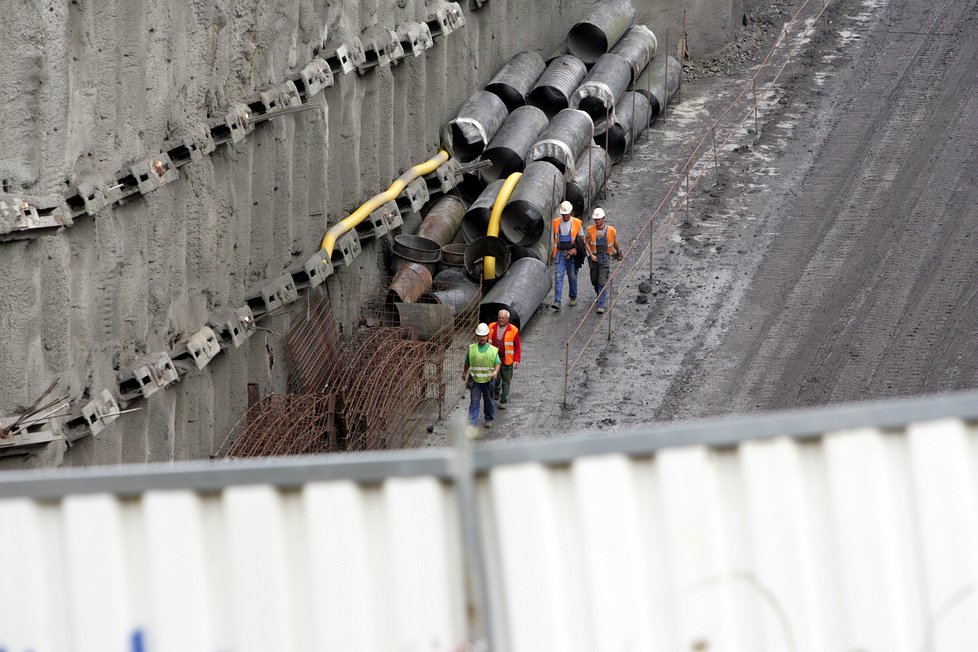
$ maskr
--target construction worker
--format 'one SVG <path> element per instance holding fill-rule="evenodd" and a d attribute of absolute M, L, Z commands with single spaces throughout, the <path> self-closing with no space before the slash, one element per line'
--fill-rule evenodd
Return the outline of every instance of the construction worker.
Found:
<path fill-rule="evenodd" d="M 555 269 L 554 300 L 551 307 L 557 310 L 561 309 L 561 302 L 563 291 L 563 280 L 566 272 L 569 282 L 569 304 L 573 307 L 576 303 L 578 290 L 577 283 L 577 271 L 576 258 L 579 252 L 576 246 L 578 238 L 582 233 L 583 225 L 580 219 L 571 215 L 573 208 L 569 201 L 563 201 L 560 206 L 560 217 L 554 219 L 552 224 L 553 240 L 552 254 L 555 260 Z"/>
<path fill-rule="evenodd" d="M 596 207 L 592 214 L 593 224 L 587 227 L 586 247 L 588 251 L 590 276 L 597 297 L 596 302 L 598 314 L 603 314 L 605 310 L 608 278 L 610 274 L 610 261 L 612 257 L 616 260 L 621 260 L 622 254 L 617 238 L 616 228 L 607 225 L 605 221 L 605 211 L 600 207 Z"/>
<path fill-rule="evenodd" d="M 487 324 L 481 322 L 476 329 L 477 342 L 469 345 L 465 358 L 462 377 L 470 391 L 469 419 L 470 425 L 477 426 L 481 400 L 484 406 L 485 428 L 491 428 L 495 416 L 494 393 L 495 381 L 498 375 L 501 363 L 497 348 L 489 344 L 489 328 Z"/>
<path fill-rule="evenodd" d="M 518 328 L 509 322 L 510 315 L 509 311 L 503 309 L 498 312 L 497 321 L 489 324 L 489 342 L 499 350 L 501 355 L 501 364 L 495 394 L 499 409 L 506 409 L 509 397 L 514 369 L 519 367 L 521 358 L 521 346 Z"/>

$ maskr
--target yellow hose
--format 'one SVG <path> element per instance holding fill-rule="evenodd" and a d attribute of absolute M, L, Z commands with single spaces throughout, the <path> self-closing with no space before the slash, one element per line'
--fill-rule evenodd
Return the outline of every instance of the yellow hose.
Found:
<path fill-rule="evenodd" d="M 414 166 L 399 177 L 385 192 L 377 194 L 344 219 L 330 228 L 323 237 L 320 250 L 325 251 L 325 259 L 329 260 L 333 253 L 337 239 L 355 227 L 365 219 L 374 211 L 397 197 L 409 183 L 421 176 L 431 173 L 448 160 L 450 154 L 445 150 L 441 148 L 436 156 L 423 163 Z"/>
<path fill-rule="evenodd" d="M 503 210 L 522 175 L 520 172 L 515 172 L 508 176 L 501 188 L 494 202 L 486 235 L 498 237 Z M 484 279 L 491 280 L 496 278 L 496 264 L 495 257 L 491 256 L 486 256 L 483 260 L 483 265 Z"/>

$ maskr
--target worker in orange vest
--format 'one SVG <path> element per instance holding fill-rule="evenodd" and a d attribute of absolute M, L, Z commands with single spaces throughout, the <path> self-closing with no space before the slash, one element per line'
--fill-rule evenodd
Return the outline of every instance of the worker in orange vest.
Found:
<path fill-rule="evenodd" d="M 615 228 L 607 225 L 605 221 L 605 212 L 600 206 L 593 211 L 592 218 L 595 223 L 587 227 L 586 245 L 588 252 L 590 276 L 597 297 L 596 302 L 598 314 L 603 314 L 605 310 L 608 280 L 610 273 L 610 261 L 612 257 L 616 260 L 621 260 L 622 254 L 617 238 L 617 232 Z"/>
<path fill-rule="evenodd" d="M 501 361 L 499 380 L 496 384 L 495 396 L 499 409 L 506 409 L 509 397 L 514 369 L 519 368 L 521 357 L 521 346 L 518 328 L 509 322 L 510 314 L 508 310 L 503 309 L 498 312 L 497 321 L 489 324 L 489 343 L 499 350 Z"/>
<path fill-rule="evenodd" d="M 583 257 L 584 252 L 577 249 L 578 237 L 582 235 L 583 225 L 580 219 L 571 215 L 573 208 L 569 201 L 563 201 L 560 206 L 561 217 L 554 219 L 552 223 L 553 241 L 552 255 L 555 260 L 555 271 L 554 300 L 551 307 L 557 310 L 561 309 L 561 302 L 563 291 L 563 281 L 565 272 L 569 281 L 569 305 L 575 306 L 578 292 L 576 258 L 580 253 Z"/>

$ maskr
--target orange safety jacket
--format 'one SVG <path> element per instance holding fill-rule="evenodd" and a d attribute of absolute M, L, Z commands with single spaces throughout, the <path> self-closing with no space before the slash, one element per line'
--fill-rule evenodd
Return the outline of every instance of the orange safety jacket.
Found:
<path fill-rule="evenodd" d="M 606 226 L 607 254 L 613 254 L 614 250 L 614 245 L 616 241 L 616 229 L 610 226 Z M 587 227 L 589 243 L 592 251 L 597 253 L 597 230 L 596 225 L 591 225 Z"/>
<path fill-rule="evenodd" d="M 503 344 L 500 348 L 500 353 L 502 360 L 502 365 L 507 366 L 511 365 L 515 362 L 520 362 L 521 358 L 521 348 L 518 328 L 511 324 L 507 324 L 506 330 L 503 335 Z M 498 322 L 492 322 L 489 326 L 489 343 L 494 346 L 497 339 Z"/>
<path fill-rule="evenodd" d="M 553 243 L 552 256 L 556 257 L 559 238 L 559 230 L 562 218 L 558 217 L 552 221 Z M 571 217 L 571 240 L 574 241 L 577 237 L 583 227 L 583 223 L 579 218 Z"/>

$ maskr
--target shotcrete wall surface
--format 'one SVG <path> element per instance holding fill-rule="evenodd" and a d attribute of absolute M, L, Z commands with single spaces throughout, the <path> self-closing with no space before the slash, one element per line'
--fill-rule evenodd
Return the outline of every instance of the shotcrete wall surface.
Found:
<path fill-rule="evenodd" d="M 586 0 L 491 0 L 478 10 L 466 0 L 462 2 L 465 24 L 419 56 L 365 73 L 337 74 L 335 85 L 316 97 L 317 109 L 261 122 L 248 137 L 180 169 L 180 179 L 152 192 L 82 218 L 59 232 L 0 244 L 0 417 L 21 412 L 55 379 L 59 382 L 53 394 L 80 405 L 103 388 L 117 388 L 119 370 L 129 369 L 142 354 L 166 350 L 201 328 L 216 307 L 244 305 L 248 291 L 312 256 L 325 230 L 389 184 L 401 172 L 437 152 L 439 133 L 469 95 L 486 84 L 513 55 L 524 50 L 554 51 L 570 27 L 595 4 Z M 147 2 L 147 0 L 42 4 L 18 2 L 4 6 L 0 27 L 8 46 L 0 63 L 0 175 L 4 192 L 65 198 L 85 182 L 99 184 L 228 110 L 228 106 L 294 77 L 325 45 L 344 43 L 376 24 L 394 29 L 405 22 L 422 21 L 441 3 L 412 0 Z M 287 312 L 270 320 L 239 349 L 232 349 L 176 384 L 132 405 L 139 410 L 122 416 L 98 436 L 48 446 L 32 457 L 0 459 L 0 468 L 150 461 L 207 457 L 246 408 L 249 396 L 285 391 L 284 336 L 291 321 Z M 717 49 L 738 20 L 742 0 L 635 1 L 638 22 L 677 34 L 687 4 L 688 48 Z M 347 333 L 378 310 L 370 301 L 381 296 L 387 272 L 379 246 L 371 240 L 353 266 L 339 269 L 326 283 L 339 322 Z"/>

